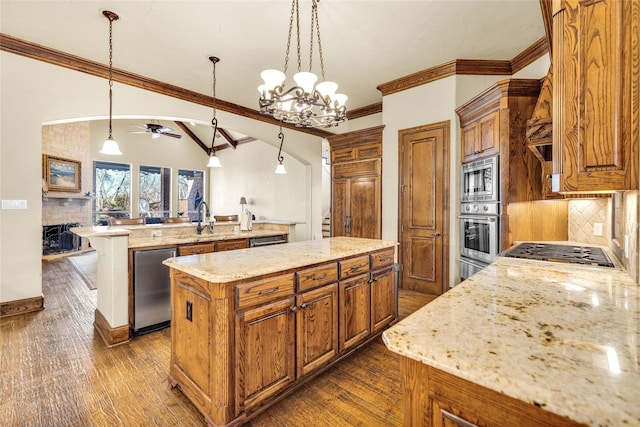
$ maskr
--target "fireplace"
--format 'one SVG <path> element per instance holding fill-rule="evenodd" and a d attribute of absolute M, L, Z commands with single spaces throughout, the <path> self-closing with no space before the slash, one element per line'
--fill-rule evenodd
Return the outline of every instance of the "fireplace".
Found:
<path fill-rule="evenodd" d="M 69 231 L 70 228 L 76 227 L 80 227 L 81 223 L 64 223 L 66 224 L 47 225 L 43 227 L 43 255 L 48 255 L 80 250 L 82 245 L 80 237 Z"/>

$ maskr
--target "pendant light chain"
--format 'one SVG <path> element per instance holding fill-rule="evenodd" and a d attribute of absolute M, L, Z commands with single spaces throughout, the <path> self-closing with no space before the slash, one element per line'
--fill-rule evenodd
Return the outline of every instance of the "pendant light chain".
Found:
<path fill-rule="evenodd" d="M 216 116 L 216 65 L 218 61 L 219 63 L 219 58 L 214 56 L 210 56 L 209 58 L 213 64 L 213 76 L 212 83 L 213 103 L 212 101 L 213 117 L 211 123 L 213 127 L 213 133 L 212 140 L 211 153 L 215 154 L 215 140 L 217 132 L 218 126 L 218 122 Z"/>
<path fill-rule="evenodd" d="M 322 79 L 323 81 L 326 80 L 325 75 L 323 57 L 322 47 L 321 42 L 321 38 L 318 13 L 317 2 L 316 0 L 313 0 L 312 7 L 313 11 L 312 12 L 312 17 L 316 17 L 315 18 L 315 23 L 318 42 L 318 47 Z M 312 30 L 311 38 L 313 41 L 313 28 Z M 311 64 L 311 59 L 310 62 Z M 310 68 L 311 70 L 311 65 Z"/>
<path fill-rule="evenodd" d="M 113 45 L 113 32 L 112 30 L 114 17 L 108 16 L 109 22 L 109 134 L 108 139 L 112 139 L 112 97 L 113 75 L 112 69 Z"/>

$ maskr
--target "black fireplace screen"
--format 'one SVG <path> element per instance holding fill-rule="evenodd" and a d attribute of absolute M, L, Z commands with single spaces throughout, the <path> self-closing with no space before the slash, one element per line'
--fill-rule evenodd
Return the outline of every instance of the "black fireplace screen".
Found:
<path fill-rule="evenodd" d="M 81 238 L 69 231 L 70 228 L 76 227 L 80 227 L 81 223 L 69 223 L 65 224 L 49 225 L 43 227 L 43 255 L 61 253 L 71 251 L 77 251 L 81 249 Z"/>

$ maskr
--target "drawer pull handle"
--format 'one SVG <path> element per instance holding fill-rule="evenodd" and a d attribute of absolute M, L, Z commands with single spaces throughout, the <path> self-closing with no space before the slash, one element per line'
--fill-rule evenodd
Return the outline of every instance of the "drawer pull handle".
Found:
<path fill-rule="evenodd" d="M 391 257 L 385 256 L 387 257 L 380 258 L 379 261 L 380 262 L 385 262 L 391 260 Z"/>
<path fill-rule="evenodd" d="M 361 268 L 366 266 L 366 264 L 359 264 L 355 266 L 352 266 L 349 270 L 349 271 L 353 272 L 351 271 L 356 271 L 360 269 Z"/>
<path fill-rule="evenodd" d="M 327 277 L 327 273 L 325 273 L 317 277 L 314 275 L 312 279 L 312 280 L 316 281 L 317 280 L 321 280 L 326 278 Z"/>
<path fill-rule="evenodd" d="M 260 295 L 269 295 L 275 293 L 279 288 L 279 286 L 277 286 L 273 288 L 268 290 L 262 290 L 257 293 Z"/>

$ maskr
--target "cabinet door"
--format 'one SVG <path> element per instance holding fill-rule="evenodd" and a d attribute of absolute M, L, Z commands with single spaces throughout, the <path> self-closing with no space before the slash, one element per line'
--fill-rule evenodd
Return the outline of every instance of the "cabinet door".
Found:
<path fill-rule="evenodd" d="M 327 363 L 338 354 L 338 285 L 335 283 L 303 294 L 297 297 L 296 331 L 297 373 L 298 378 Z"/>
<path fill-rule="evenodd" d="M 478 139 L 478 122 L 474 122 L 465 126 L 461 130 L 462 161 L 464 163 L 465 163 L 475 158 L 477 154 L 479 144 Z"/>
<path fill-rule="evenodd" d="M 236 391 L 236 409 L 238 413 L 254 406 L 291 384 L 295 379 L 295 360 L 294 356 L 295 328 L 295 298 L 289 298 L 238 314 L 236 318 L 236 358 L 237 362 Z"/>
<path fill-rule="evenodd" d="M 481 156 L 491 155 L 497 153 L 499 150 L 499 118 L 500 112 L 496 111 L 485 116 L 479 120 L 479 151 Z"/>
<path fill-rule="evenodd" d="M 378 239 L 380 238 L 380 181 L 379 176 L 369 176 L 371 177 L 351 178 L 349 185 L 349 221 L 347 225 L 348 236 L 355 237 Z"/>
<path fill-rule="evenodd" d="M 347 235 L 347 217 L 349 214 L 348 206 L 349 200 L 348 201 L 349 193 L 348 189 L 349 183 L 349 179 L 334 179 L 332 184 L 331 205 L 331 236 L 334 237 Z"/>
<path fill-rule="evenodd" d="M 368 337 L 371 333 L 370 310 L 370 294 L 369 275 L 365 274 L 345 281 L 340 283 L 340 351 L 342 352 L 358 344 Z"/>
<path fill-rule="evenodd" d="M 559 174 L 553 191 L 572 191 L 625 190 L 638 188 L 639 90 L 638 63 L 639 51 L 638 30 L 640 10 L 640 2 L 612 0 L 594 1 L 567 0 L 563 2 L 564 8 L 554 15 L 553 26 L 554 79 L 553 88 L 553 150 L 554 174 Z"/>
<path fill-rule="evenodd" d="M 376 333 L 385 327 L 397 318 L 396 301 L 396 289 L 394 277 L 394 273 L 392 267 L 384 270 L 373 272 L 371 274 L 371 311 L 372 333 Z"/>

